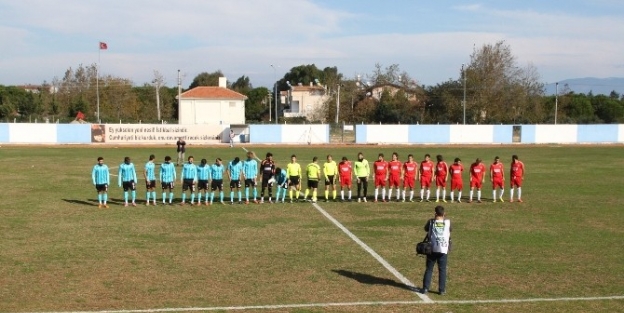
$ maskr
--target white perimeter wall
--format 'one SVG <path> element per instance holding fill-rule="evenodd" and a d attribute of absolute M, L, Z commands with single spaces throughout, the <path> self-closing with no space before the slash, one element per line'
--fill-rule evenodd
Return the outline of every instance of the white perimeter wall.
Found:
<path fill-rule="evenodd" d="M 9 143 L 57 143 L 57 128 L 56 124 L 16 123 L 9 124 L 10 128 L 9 135 Z"/>
<path fill-rule="evenodd" d="M 368 142 L 379 143 L 408 143 L 409 125 L 367 125 L 367 138 Z"/>
<path fill-rule="evenodd" d="M 577 125 L 535 125 L 535 143 L 577 143 Z"/>
<path fill-rule="evenodd" d="M 494 129 L 492 125 L 450 125 L 450 143 L 492 143 Z"/>

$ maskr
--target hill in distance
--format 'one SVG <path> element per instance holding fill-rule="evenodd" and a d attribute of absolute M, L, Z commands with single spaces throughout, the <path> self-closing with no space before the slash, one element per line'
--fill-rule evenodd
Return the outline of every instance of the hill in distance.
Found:
<path fill-rule="evenodd" d="M 570 91 L 578 94 L 582 93 L 587 94 L 591 92 L 595 95 L 601 94 L 608 95 L 613 91 L 616 91 L 621 97 L 624 93 L 624 78 L 617 77 L 603 78 L 598 78 L 588 77 L 586 78 L 576 78 L 559 81 L 558 87 L 559 95 L 566 90 L 566 83 Z M 550 83 L 545 85 L 545 95 L 554 95 L 556 91 L 556 83 Z"/>

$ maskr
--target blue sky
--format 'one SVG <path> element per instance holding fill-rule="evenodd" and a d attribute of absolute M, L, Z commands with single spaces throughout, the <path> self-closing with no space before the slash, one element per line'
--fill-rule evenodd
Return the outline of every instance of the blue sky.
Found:
<path fill-rule="evenodd" d="M 161 0 L 47 0 L 0 1 L 0 85 L 37 84 L 61 77 L 68 68 L 100 62 L 101 73 L 131 79 L 137 86 L 152 81 L 155 71 L 161 72 L 168 86 L 176 85 L 178 68 L 183 75 L 182 87 L 187 87 L 198 73 L 220 70 L 232 81 L 243 75 L 249 76 L 254 86 L 269 86 L 291 68 L 303 64 L 315 64 L 320 68 L 335 66 L 347 77 L 371 75 L 377 62 L 383 66 L 396 64 L 421 84 L 431 85 L 459 77 L 461 64 L 469 62 L 473 48 L 503 40 L 509 44 L 521 68 L 530 64 L 536 67 L 544 84 L 578 77 L 624 77 L 624 1 L 599 0 L 589 1 L 436 1 L 230 0 L 226 1 L 194 0 L 165 1 Z M 108 50 L 98 51 L 98 41 L 107 42 Z"/>

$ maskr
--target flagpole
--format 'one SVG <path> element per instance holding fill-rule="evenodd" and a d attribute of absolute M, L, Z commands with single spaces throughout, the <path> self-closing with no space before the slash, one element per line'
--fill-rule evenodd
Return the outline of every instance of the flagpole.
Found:
<path fill-rule="evenodd" d="M 99 67 L 101 51 L 101 43 L 98 43 L 98 62 L 96 65 L 96 88 L 97 116 L 97 120 L 99 124 L 101 124 L 100 115 L 100 106 L 99 87 Z"/>

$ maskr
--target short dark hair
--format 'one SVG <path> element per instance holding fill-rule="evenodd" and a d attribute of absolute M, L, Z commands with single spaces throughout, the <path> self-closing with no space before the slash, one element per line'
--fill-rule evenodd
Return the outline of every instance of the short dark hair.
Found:
<path fill-rule="evenodd" d="M 202 166 L 203 165 L 207 164 L 207 161 L 204 157 L 201 161 Z"/>
<path fill-rule="evenodd" d="M 439 162 L 443 161 L 443 156 L 439 154 L 439 155 L 436 156 L 437 161 Z"/>
<path fill-rule="evenodd" d="M 462 160 L 460 158 L 456 158 L 455 157 L 454 162 L 459 162 Z"/>
<path fill-rule="evenodd" d="M 438 216 L 444 216 L 445 212 L 445 210 L 443 206 L 436 206 L 435 209 L 435 215 Z"/>
<path fill-rule="evenodd" d="M 165 156 L 164 160 L 166 161 L 164 162 L 168 162 L 171 161 L 171 157 L 169 156 Z"/>
<path fill-rule="evenodd" d="M 129 158 L 131 157 L 126 156 L 125 158 L 124 156 L 124 162 L 128 163 L 128 161 L 129 163 L 131 159 Z"/>
<path fill-rule="evenodd" d="M 103 160 L 105 158 L 101 157 L 99 157 L 98 156 L 97 161 Z"/>
<path fill-rule="evenodd" d="M 155 155 L 153 154 L 152 153 L 149 157 L 149 160 L 154 160 L 155 159 Z"/>
<path fill-rule="evenodd" d="M 313 162 L 317 161 L 318 159 L 318 157 L 316 156 L 313 157 Z"/>
<path fill-rule="evenodd" d="M 273 153 L 268 152 L 266 154 L 266 158 L 274 156 L 271 154 Z"/>
<path fill-rule="evenodd" d="M 430 159 L 430 154 L 425 154 L 425 158 L 429 157 Z"/>
<path fill-rule="evenodd" d="M 383 157 L 384 157 L 384 154 L 383 153 L 379 153 L 378 156 Z"/>
<path fill-rule="evenodd" d="M 189 156 L 187 159 L 189 161 L 191 160 L 189 159 L 194 159 L 194 157 L 193 156 Z"/>
<path fill-rule="evenodd" d="M 294 153 L 293 155 L 292 153 L 291 158 L 295 157 L 296 159 L 296 155 Z"/>
<path fill-rule="evenodd" d="M 512 160 L 518 160 L 518 156 L 516 155 L 512 155 Z"/>
<path fill-rule="evenodd" d="M 348 160 L 346 156 L 343 156 L 342 159 L 342 161 L 347 161 Z"/>

